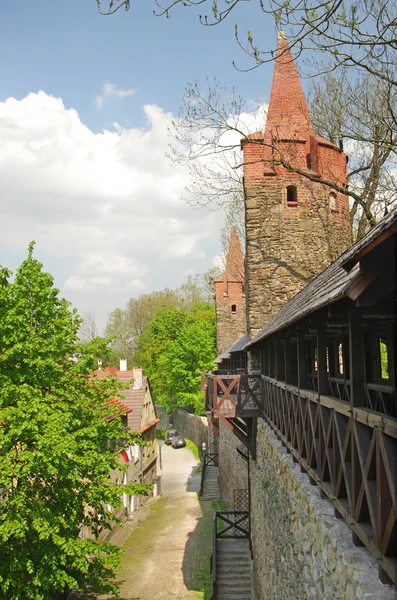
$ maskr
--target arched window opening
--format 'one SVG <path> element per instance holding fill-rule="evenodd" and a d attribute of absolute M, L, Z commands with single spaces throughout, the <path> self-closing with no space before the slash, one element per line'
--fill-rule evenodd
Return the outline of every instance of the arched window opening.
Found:
<path fill-rule="evenodd" d="M 231 306 L 231 310 L 232 314 L 236 314 L 237 312 L 237 308 L 236 304 L 232 304 Z"/>
<path fill-rule="evenodd" d="M 306 161 L 307 167 L 310 171 L 312 167 L 311 166 L 311 156 L 309 152 L 306 156 Z"/>
<path fill-rule="evenodd" d="M 290 205 L 296 205 L 297 203 L 297 187 L 295 186 L 287 186 L 287 204 Z"/>
<path fill-rule="evenodd" d="M 337 206 L 336 203 L 336 194 L 333 192 L 331 192 L 329 196 L 329 207 L 331 211 L 335 211 Z"/>

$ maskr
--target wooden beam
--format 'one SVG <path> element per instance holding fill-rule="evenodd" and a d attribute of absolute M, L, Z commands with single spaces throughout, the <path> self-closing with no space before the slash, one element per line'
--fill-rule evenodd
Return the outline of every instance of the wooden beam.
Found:
<path fill-rule="evenodd" d="M 349 313 L 349 345 L 350 375 L 350 398 L 351 406 L 365 406 L 365 370 L 364 347 L 364 341 L 362 321 L 361 310 L 352 304 Z"/>
<path fill-rule="evenodd" d="M 297 353 L 298 375 L 298 389 L 307 389 L 308 386 L 307 381 L 306 360 L 305 347 L 305 331 L 302 329 L 298 329 L 297 334 Z"/>
<path fill-rule="evenodd" d="M 283 366 L 284 360 L 284 355 L 283 357 L 284 352 L 282 347 L 282 343 L 281 338 L 277 336 L 276 339 L 276 379 L 280 381 L 284 381 L 285 374 L 284 365 Z"/>
<path fill-rule="evenodd" d="M 285 382 L 288 383 L 292 383 L 292 366 L 291 361 L 292 363 L 291 342 L 290 337 L 286 337 L 284 341 L 284 355 L 285 377 Z"/>

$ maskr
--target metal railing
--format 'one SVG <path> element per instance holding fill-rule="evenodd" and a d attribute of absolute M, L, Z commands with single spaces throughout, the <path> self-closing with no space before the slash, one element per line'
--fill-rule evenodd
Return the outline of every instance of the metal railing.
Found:
<path fill-rule="evenodd" d="M 210 600 L 217 600 L 217 546 L 218 540 L 229 539 L 250 539 L 249 511 L 216 511 L 213 516 L 212 535 L 212 555 L 210 560 L 213 592 Z"/>
<path fill-rule="evenodd" d="M 203 493 L 206 467 L 211 466 L 218 466 L 218 453 L 214 453 L 205 452 L 203 455 L 201 467 L 201 475 L 200 486 L 199 497 L 202 497 Z"/>

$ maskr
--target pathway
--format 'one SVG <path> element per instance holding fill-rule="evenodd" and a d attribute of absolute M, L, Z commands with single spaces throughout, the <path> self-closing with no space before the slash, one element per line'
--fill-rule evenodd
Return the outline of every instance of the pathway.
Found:
<path fill-rule="evenodd" d="M 163 472 L 162 477 L 162 498 L 149 502 L 143 509 L 146 514 L 145 520 L 138 523 L 123 544 L 125 555 L 122 561 L 122 572 L 120 576 L 120 592 L 122 600 L 196 600 L 209 598 L 209 557 L 211 553 L 211 524 L 212 508 L 209 502 L 199 503 L 197 498 L 200 482 L 200 473 L 194 474 L 197 464 L 191 452 L 185 448 L 175 450 L 163 444 L 162 449 Z M 126 533 L 127 523 L 122 535 L 126 537 Z"/>

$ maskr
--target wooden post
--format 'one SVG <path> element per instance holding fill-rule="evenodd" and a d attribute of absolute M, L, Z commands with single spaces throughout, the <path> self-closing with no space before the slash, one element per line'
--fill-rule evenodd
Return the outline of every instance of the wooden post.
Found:
<path fill-rule="evenodd" d="M 291 343 L 290 338 L 291 337 L 287 336 L 284 341 L 284 354 L 285 376 L 285 382 L 288 383 L 292 383 L 292 376 L 291 353 Z"/>
<path fill-rule="evenodd" d="M 317 368 L 318 390 L 318 395 L 326 395 L 328 391 L 327 357 L 326 325 L 325 321 L 320 321 L 317 325 Z"/>
<path fill-rule="evenodd" d="M 281 339 L 280 337 L 276 337 L 276 379 L 279 381 L 283 381 L 285 376 L 285 372 L 283 362 L 284 357 L 283 355 L 283 351 Z"/>
<path fill-rule="evenodd" d="M 307 381 L 306 360 L 305 347 L 305 333 L 303 329 L 297 328 L 297 353 L 298 375 L 298 387 L 301 389 L 307 389 L 308 386 Z"/>
<path fill-rule="evenodd" d="M 362 320 L 361 309 L 353 305 L 349 311 L 349 349 L 350 393 L 350 402 L 352 406 L 365 406 L 365 369 L 364 346 L 364 341 Z"/>
<path fill-rule="evenodd" d="M 328 350 L 329 372 L 329 376 L 333 377 L 337 377 L 338 375 L 337 364 L 337 357 L 336 342 L 335 338 L 329 338 L 328 341 Z"/>

